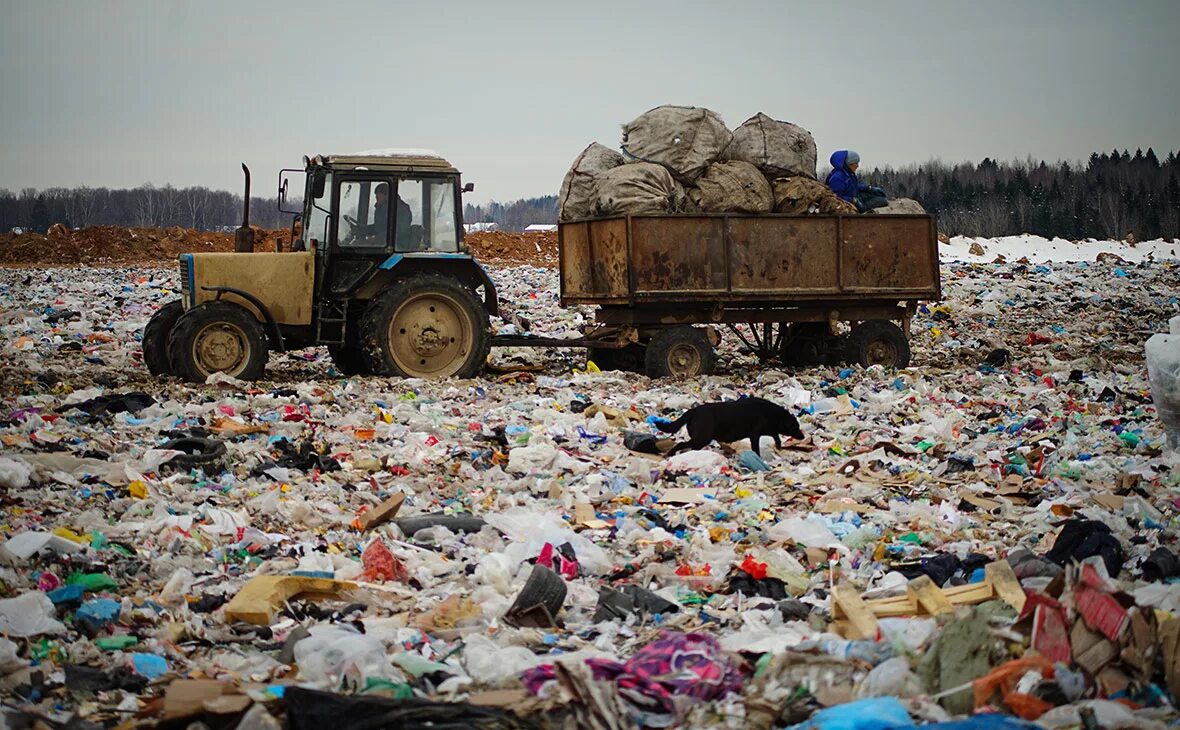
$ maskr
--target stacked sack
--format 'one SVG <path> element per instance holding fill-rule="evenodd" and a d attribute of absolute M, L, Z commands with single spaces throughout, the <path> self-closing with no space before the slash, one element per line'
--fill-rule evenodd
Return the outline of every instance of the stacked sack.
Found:
<path fill-rule="evenodd" d="M 754 214 L 779 213 L 856 214 L 855 206 L 841 200 L 816 178 L 817 149 L 811 133 L 801 127 L 758 113 L 731 132 L 717 113 L 703 108 L 666 105 L 650 110 L 623 127 L 622 154 L 594 142 L 579 155 L 564 178 L 559 199 L 561 221 L 604 216 L 701 212 Z M 891 201 L 891 207 L 878 213 L 924 212 L 914 201 Z"/>

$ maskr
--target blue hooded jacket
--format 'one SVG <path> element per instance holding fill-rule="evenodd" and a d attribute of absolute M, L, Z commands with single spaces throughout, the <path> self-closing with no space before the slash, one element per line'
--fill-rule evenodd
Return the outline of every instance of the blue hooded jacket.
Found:
<path fill-rule="evenodd" d="M 858 193 L 868 189 L 869 185 L 859 182 L 855 173 L 847 169 L 846 164 L 847 150 L 840 150 L 833 153 L 830 158 L 830 163 L 833 169 L 826 178 L 825 183 L 838 197 L 849 202 L 854 202 Z"/>

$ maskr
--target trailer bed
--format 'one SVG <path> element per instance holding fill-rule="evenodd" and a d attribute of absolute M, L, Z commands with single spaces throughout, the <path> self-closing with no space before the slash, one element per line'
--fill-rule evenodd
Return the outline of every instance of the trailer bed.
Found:
<path fill-rule="evenodd" d="M 561 223 L 559 230 L 562 305 L 583 304 L 609 306 L 702 305 L 726 307 L 873 304 L 906 300 L 936 300 L 941 297 L 935 218 L 927 215 L 790 216 L 786 215 L 655 215 L 617 217 Z"/>

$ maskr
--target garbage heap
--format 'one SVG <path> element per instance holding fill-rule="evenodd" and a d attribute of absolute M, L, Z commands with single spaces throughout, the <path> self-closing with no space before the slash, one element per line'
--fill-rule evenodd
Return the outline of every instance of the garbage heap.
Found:
<path fill-rule="evenodd" d="M 259 383 L 218 378 L 196 385 L 147 375 L 138 336 L 151 313 L 178 295 L 176 268 L 0 269 L 0 725 L 13 728 L 180 727 L 256 730 L 382 727 L 807 728 L 1031 728 L 1165 728 L 1180 696 L 1180 464 L 1164 447 L 1165 430 L 1144 359 L 1145 336 L 1178 314 L 1176 260 L 1144 260 L 1140 261 L 945 263 L 945 301 L 920 308 L 911 326 L 916 367 L 900 371 L 834 365 L 800 369 L 764 366 L 725 338 L 716 375 L 681 381 L 591 369 L 579 351 L 523 350 L 476 380 L 429 381 L 340 376 L 322 348 L 275 355 Z M 763 396 L 796 412 L 806 440 L 762 443 L 760 457 L 745 441 L 666 456 L 673 440 L 656 426 L 697 403 Z M 554 337 L 578 331 L 589 310 L 560 308 L 556 270 L 520 265 L 489 270 L 512 317 Z"/>
<path fill-rule="evenodd" d="M 620 153 L 596 142 L 588 146 L 575 160 L 564 178 L 559 197 L 560 219 L 566 221 L 605 216 L 677 213 L 804 214 L 857 214 L 855 206 L 839 198 L 816 177 L 817 148 L 811 133 L 802 127 L 758 113 L 731 131 L 716 112 L 702 108 L 665 105 L 648 111 L 624 126 Z M 876 213 L 921 213 L 925 211 L 914 200 L 900 199 Z"/>

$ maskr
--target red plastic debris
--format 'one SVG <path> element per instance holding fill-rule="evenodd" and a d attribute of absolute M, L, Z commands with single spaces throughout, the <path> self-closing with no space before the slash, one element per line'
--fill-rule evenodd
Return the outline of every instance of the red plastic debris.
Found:
<path fill-rule="evenodd" d="M 408 572 L 404 565 L 391 553 L 383 541 L 375 538 L 362 552 L 363 577 L 370 581 L 392 581 L 407 582 L 409 578 Z"/>

